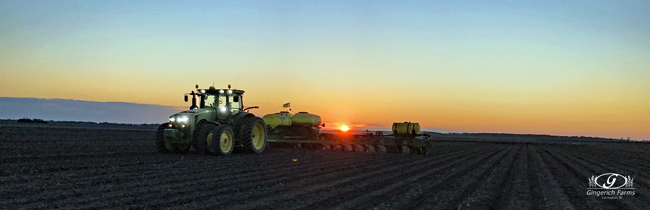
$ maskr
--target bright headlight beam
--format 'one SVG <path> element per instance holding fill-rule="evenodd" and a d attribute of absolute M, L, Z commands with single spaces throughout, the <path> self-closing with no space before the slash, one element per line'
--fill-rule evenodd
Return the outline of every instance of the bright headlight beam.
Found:
<path fill-rule="evenodd" d="M 225 112 L 226 112 L 226 108 L 224 107 L 220 107 L 220 111 Z"/>
<path fill-rule="evenodd" d="M 179 116 L 177 119 L 177 121 L 183 123 L 188 121 L 190 119 L 186 116 Z"/>
<path fill-rule="evenodd" d="M 169 120 L 170 122 L 174 122 L 175 120 L 175 118 L 174 117 L 170 117 Z"/>

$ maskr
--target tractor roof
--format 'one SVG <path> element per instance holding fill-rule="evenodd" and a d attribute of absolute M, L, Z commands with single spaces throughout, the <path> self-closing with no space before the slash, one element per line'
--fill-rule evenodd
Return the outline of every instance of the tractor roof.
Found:
<path fill-rule="evenodd" d="M 204 92 L 206 93 L 217 94 L 224 93 L 228 93 L 228 91 L 232 91 L 232 94 L 244 94 L 245 91 L 244 90 L 222 89 L 215 89 L 214 86 L 210 86 L 210 88 L 208 89 L 201 89 L 206 91 Z"/>

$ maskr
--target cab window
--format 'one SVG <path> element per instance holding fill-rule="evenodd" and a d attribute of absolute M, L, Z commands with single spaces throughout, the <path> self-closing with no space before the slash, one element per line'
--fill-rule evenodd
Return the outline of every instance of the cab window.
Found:
<path fill-rule="evenodd" d="M 204 105 L 207 107 L 214 107 L 215 105 L 216 96 L 214 95 L 206 95 L 204 101 Z"/>
<path fill-rule="evenodd" d="M 218 101 L 217 101 L 219 109 L 221 107 L 225 107 L 226 105 L 226 97 L 228 96 L 224 95 L 219 95 Z"/>
<path fill-rule="evenodd" d="M 241 110 L 242 108 L 241 100 L 240 95 L 234 94 L 236 95 L 233 95 L 229 96 L 229 100 L 231 103 L 231 112 L 237 112 Z"/>

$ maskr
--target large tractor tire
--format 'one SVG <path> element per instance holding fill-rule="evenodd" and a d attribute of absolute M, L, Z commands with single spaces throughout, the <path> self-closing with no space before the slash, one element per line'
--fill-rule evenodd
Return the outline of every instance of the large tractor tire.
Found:
<path fill-rule="evenodd" d="M 264 151 L 267 146 L 267 135 L 266 126 L 264 122 L 261 118 L 257 117 L 246 118 L 241 127 L 240 136 L 244 151 L 245 152 L 255 153 L 258 154 Z"/>
<path fill-rule="evenodd" d="M 199 155 L 200 154 L 208 154 L 209 150 L 207 143 L 209 138 L 211 142 L 212 141 L 214 134 L 215 136 L 214 132 L 217 127 L 217 125 L 209 123 L 202 123 L 197 125 L 192 142 L 192 145 Z"/>
<path fill-rule="evenodd" d="M 157 148 L 160 153 L 169 153 L 180 154 L 187 153 L 189 150 L 189 146 L 176 145 L 172 144 L 171 143 L 164 140 L 164 138 L 163 133 L 165 128 L 169 127 L 169 123 L 164 123 L 159 126 L 159 127 L 156 133 L 156 144 Z"/>
<path fill-rule="evenodd" d="M 214 155 L 229 155 L 233 152 L 235 144 L 234 139 L 234 133 L 232 128 L 228 125 L 219 125 L 213 130 L 213 134 L 211 135 L 212 139 L 206 138 L 207 143 L 207 147 L 210 153 Z"/>
<path fill-rule="evenodd" d="M 166 128 L 168 127 L 168 123 L 162 123 L 157 130 L 155 137 L 155 142 L 158 152 L 163 153 L 169 153 L 173 147 L 169 142 L 165 142 L 164 139 L 163 133 Z"/>
<path fill-rule="evenodd" d="M 172 143 L 165 141 L 165 136 L 164 138 L 163 133 L 168 126 L 169 128 L 169 123 L 164 123 L 159 126 L 158 125 L 158 130 L 156 132 L 156 147 L 160 153 L 178 153 L 183 152 L 174 146 Z"/>

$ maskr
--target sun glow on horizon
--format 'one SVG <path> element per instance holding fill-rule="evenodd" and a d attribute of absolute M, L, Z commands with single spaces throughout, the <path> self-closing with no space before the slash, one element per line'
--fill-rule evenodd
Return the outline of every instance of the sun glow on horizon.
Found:
<path fill-rule="evenodd" d="M 31 110 L 19 102 L 16 98 L 66 99 L 97 102 L 121 102 L 143 104 L 143 109 L 154 110 L 144 104 L 161 105 L 169 108 L 155 108 L 166 114 L 121 110 L 114 116 L 103 114 L 126 104 L 107 103 L 105 108 L 87 109 L 93 116 L 78 111 L 79 119 L 94 119 L 98 121 L 137 122 L 148 119 L 154 122 L 165 122 L 170 114 L 186 110 L 192 105 L 182 97 L 192 91 L 211 87 L 245 90 L 243 107 L 259 106 L 248 111 L 258 117 L 284 110 L 283 104 L 290 102 L 291 108 L 320 116 L 325 125 L 320 130 L 351 135 L 369 129 L 390 131 L 393 122 L 419 122 L 421 127 L 476 133 L 506 133 L 609 137 L 639 140 L 650 139 L 650 84 L 645 78 L 650 78 L 648 22 L 650 4 L 627 4 L 614 1 L 591 4 L 575 4 L 562 1 L 525 5 L 518 4 L 428 1 L 407 3 L 385 2 L 336 1 L 326 4 L 308 1 L 299 4 L 265 1 L 242 2 L 236 1 L 219 2 L 199 1 L 188 4 L 169 2 L 140 2 L 137 6 L 125 1 L 42 1 L 48 4 L 0 0 L 0 79 L 0 118 L 72 119 L 53 108 L 68 110 L 72 105 L 61 104 L 48 110 Z M 164 92 L 142 91 L 153 87 L 164 87 Z M 607 17 L 602 16 L 603 8 L 607 8 Z"/>

